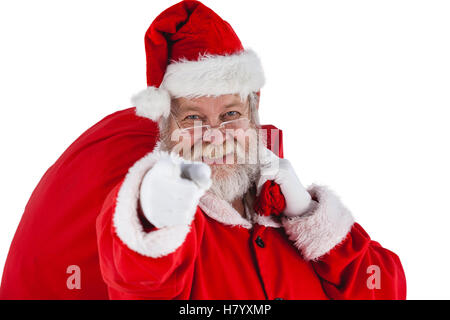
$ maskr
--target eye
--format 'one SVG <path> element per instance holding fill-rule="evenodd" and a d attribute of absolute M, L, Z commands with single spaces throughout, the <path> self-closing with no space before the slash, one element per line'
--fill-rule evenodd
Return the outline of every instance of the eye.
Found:
<path fill-rule="evenodd" d="M 237 111 L 230 111 L 226 112 L 223 116 L 223 120 L 227 121 L 230 120 L 236 119 L 240 117 L 241 115 L 241 113 Z"/>
<path fill-rule="evenodd" d="M 190 121 L 195 120 L 200 120 L 200 117 L 197 115 L 189 115 L 185 117 L 184 120 L 192 120 Z"/>

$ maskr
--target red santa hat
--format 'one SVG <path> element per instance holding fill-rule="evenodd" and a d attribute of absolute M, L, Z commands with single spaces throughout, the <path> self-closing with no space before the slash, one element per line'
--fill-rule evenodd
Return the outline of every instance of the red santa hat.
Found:
<path fill-rule="evenodd" d="M 156 121 L 161 117 L 167 117 L 170 112 L 170 99 L 181 97 L 193 98 L 203 96 L 217 96 L 225 94 L 239 94 L 242 99 L 252 92 L 259 92 L 265 81 L 262 67 L 258 56 L 251 50 L 243 48 L 240 40 L 228 22 L 219 17 L 215 12 L 198 1 L 185 0 L 170 7 L 157 16 L 150 26 L 145 35 L 145 44 L 147 64 L 147 88 L 133 97 L 132 101 L 136 108 L 136 113 L 140 116 L 146 117 Z"/>

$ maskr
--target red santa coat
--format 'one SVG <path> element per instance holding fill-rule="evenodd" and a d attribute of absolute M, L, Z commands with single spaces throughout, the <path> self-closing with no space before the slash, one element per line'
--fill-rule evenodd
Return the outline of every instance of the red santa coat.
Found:
<path fill-rule="evenodd" d="M 141 179 L 147 170 L 157 161 L 159 154 L 155 152 L 146 156 L 133 166 L 124 180 L 110 192 L 97 222 L 98 241 L 102 273 L 112 299 L 342 299 L 406 299 L 406 281 L 399 258 L 392 252 L 373 242 L 360 225 L 354 222 L 351 214 L 342 204 L 337 196 L 327 188 L 314 185 L 308 190 L 319 205 L 306 216 L 278 221 L 274 218 L 253 214 L 250 221 L 242 217 L 226 202 L 208 194 L 203 197 L 190 226 L 146 230 L 145 220 L 140 217 L 137 196 Z M 374 280 L 373 270 L 377 271 L 378 283 Z"/>
<path fill-rule="evenodd" d="M 137 192 L 141 178 L 158 158 L 158 152 L 152 152 L 158 134 L 154 122 L 134 116 L 134 109 L 128 109 L 108 116 L 77 139 L 46 173 L 31 197 L 13 241 L 4 271 L 0 295 L 2 299 L 155 299 L 350 299 L 405 299 L 406 285 L 402 266 L 397 256 L 370 239 L 332 192 L 325 187 L 313 186 L 308 189 L 320 205 L 309 216 L 278 221 L 271 217 L 264 217 L 253 214 L 250 221 L 244 219 L 226 203 L 208 194 L 204 196 L 190 225 L 149 231 L 137 205 Z M 67 287 L 67 268 L 71 265 L 78 265 L 81 271 L 82 287 L 74 290 Z M 369 280 L 374 266 L 379 268 L 379 283 L 375 288 Z"/>
<path fill-rule="evenodd" d="M 156 150 L 141 159 L 130 169 L 125 179 L 111 191 L 97 220 L 97 231 L 102 273 L 112 299 L 344 299 L 406 299 L 406 283 L 404 273 L 398 256 L 371 239 L 359 224 L 355 223 L 351 214 L 332 191 L 322 186 L 312 185 L 308 190 L 318 205 L 305 215 L 291 219 L 261 216 L 252 211 L 246 220 L 226 202 L 208 193 L 202 197 L 194 217 L 189 225 L 155 229 L 144 219 L 138 203 L 139 186 L 145 174 L 163 154 Z"/>

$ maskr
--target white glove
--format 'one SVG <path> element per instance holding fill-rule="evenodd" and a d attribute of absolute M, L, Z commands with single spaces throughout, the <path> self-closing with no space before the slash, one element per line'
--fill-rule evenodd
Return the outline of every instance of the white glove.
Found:
<path fill-rule="evenodd" d="M 288 217 L 292 217 L 301 215 L 310 209 L 312 199 L 310 195 L 298 178 L 290 162 L 286 159 L 280 158 L 267 148 L 265 148 L 260 155 L 261 167 L 260 166 L 261 175 L 257 185 L 257 194 L 259 195 L 262 187 L 267 180 L 272 180 L 279 185 L 286 202 L 286 207 L 283 213 Z"/>
<path fill-rule="evenodd" d="M 146 218 L 157 228 L 190 224 L 196 211 L 199 200 L 211 185 L 211 170 L 209 166 L 200 162 L 194 162 L 188 161 L 174 154 L 168 154 L 162 156 L 144 176 L 140 189 L 140 204 Z"/>

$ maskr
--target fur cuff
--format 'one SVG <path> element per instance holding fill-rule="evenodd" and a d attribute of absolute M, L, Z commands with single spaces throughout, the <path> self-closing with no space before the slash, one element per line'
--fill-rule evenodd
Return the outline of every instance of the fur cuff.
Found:
<path fill-rule="evenodd" d="M 165 227 L 146 233 L 139 219 L 137 209 L 140 186 L 142 180 L 145 174 L 165 152 L 155 150 L 139 160 L 130 168 L 118 193 L 115 211 L 113 217 L 113 223 L 117 235 L 126 245 L 130 249 L 142 255 L 155 258 L 164 256 L 174 252 L 177 248 L 181 246 L 190 230 L 191 219 L 188 225 L 179 225 L 171 227 Z"/>
<path fill-rule="evenodd" d="M 345 207 L 334 193 L 326 187 L 317 185 L 313 185 L 307 189 L 312 198 L 318 202 L 318 205 L 310 212 L 300 216 L 291 218 L 283 217 L 282 223 L 289 238 L 300 251 L 306 260 L 315 260 L 328 252 L 345 239 L 354 222 L 353 216 Z"/>

